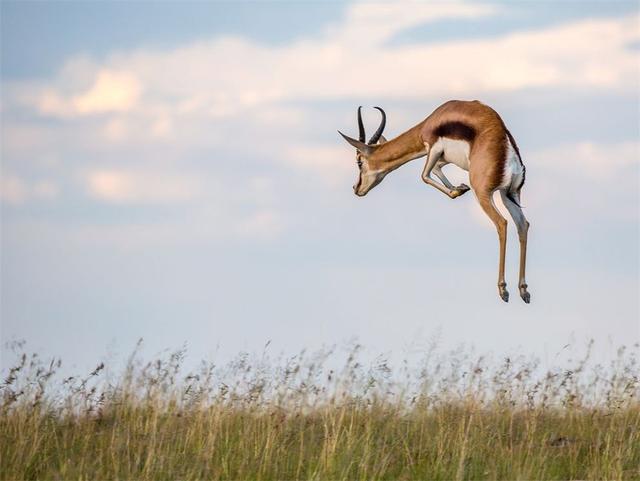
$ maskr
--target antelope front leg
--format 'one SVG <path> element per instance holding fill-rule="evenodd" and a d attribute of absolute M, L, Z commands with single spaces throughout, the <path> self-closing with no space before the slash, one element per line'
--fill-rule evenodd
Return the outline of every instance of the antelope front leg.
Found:
<path fill-rule="evenodd" d="M 447 179 L 445 183 L 446 176 L 443 180 L 444 175 L 441 171 L 439 167 L 435 168 L 441 155 L 441 152 L 438 153 L 429 153 L 427 156 L 427 161 L 424 169 L 422 173 L 422 180 L 427 184 L 434 187 L 447 195 L 452 199 L 455 199 L 471 189 L 466 184 L 462 184 L 454 188 Z M 449 185 L 444 185 L 432 179 L 431 174 L 432 170 L 445 184 Z"/>
<path fill-rule="evenodd" d="M 446 187 L 451 192 L 459 191 L 460 192 L 456 197 L 462 195 L 471 189 L 467 185 L 463 183 L 457 186 L 453 186 L 442 170 L 441 171 L 443 164 L 437 162 L 432 171 L 434 174 Z"/>

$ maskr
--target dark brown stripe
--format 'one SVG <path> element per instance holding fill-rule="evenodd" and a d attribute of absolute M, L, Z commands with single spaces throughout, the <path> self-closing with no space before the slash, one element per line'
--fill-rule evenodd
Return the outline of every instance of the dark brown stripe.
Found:
<path fill-rule="evenodd" d="M 449 138 L 457 140 L 464 140 L 468 142 L 473 141 L 476 136 L 476 132 L 473 127 L 465 123 L 457 121 L 452 121 L 450 122 L 446 122 L 437 127 L 435 131 L 436 136 Z"/>

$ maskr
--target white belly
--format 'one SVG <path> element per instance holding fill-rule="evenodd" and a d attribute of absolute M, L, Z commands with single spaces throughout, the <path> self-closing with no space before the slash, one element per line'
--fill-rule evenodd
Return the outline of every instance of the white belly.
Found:
<path fill-rule="evenodd" d="M 463 140 L 456 140 L 443 137 L 440 137 L 434 145 L 433 148 L 432 153 L 436 155 L 442 154 L 442 159 L 444 162 L 453 164 L 468 172 L 469 170 L 470 163 L 469 160 L 469 156 L 470 148 L 469 143 Z"/>

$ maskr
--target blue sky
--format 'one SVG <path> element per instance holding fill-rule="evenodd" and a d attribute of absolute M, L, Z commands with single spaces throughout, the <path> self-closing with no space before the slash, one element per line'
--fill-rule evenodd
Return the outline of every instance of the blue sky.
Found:
<path fill-rule="evenodd" d="M 545 357 L 568 343 L 595 337 L 602 352 L 639 339 L 640 216 L 638 8 L 636 2 L 498 3 L 248 3 L 2 2 L 2 231 L 1 340 L 26 339 L 31 348 L 84 366 L 111 352 L 127 353 L 141 336 L 151 351 L 187 343 L 192 356 L 229 356 L 241 350 L 258 350 L 270 339 L 273 349 L 289 352 L 357 339 L 372 350 L 397 354 L 438 331 L 446 347 L 464 343 L 496 352 L 518 349 Z M 506 266 L 513 301 L 504 305 L 496 295 L 497 242 L 495 232 L 470 195 L 452 201 L 420 181 L 421 159 L 405 165 L 362 200 L 351 193 L 356 171 L 353 153 L 335 131 L 356 132 L 355 107 L 381 105 L 388 113 L 387 138 L 403 132 L 449 98 L 479 98 L 499 111 L 519 143 L 528 174 L 523 199 L 531 226 L 528 277 L 533 301 L 528 307 L 517 298 L 517 238 L 511 223 Z M 364 116 L 370 130 L 378 123 L 377 113 L 368 107 Z M 462 182 L 466 177 L 450 166 L 452 177 Z"/>

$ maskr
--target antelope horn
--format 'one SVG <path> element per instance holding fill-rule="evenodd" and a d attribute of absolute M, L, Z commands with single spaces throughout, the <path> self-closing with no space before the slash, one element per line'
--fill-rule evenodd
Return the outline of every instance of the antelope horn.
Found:
<path fill-rule="evenodd" d="M 367 142 L 369 145 L 374 144 L 379 140 L 384 130 L 386 123 L 386 115 L 382 108 L 376 106 L 375 109 L 379 110 L 382 115 L 382 119 L 380 125 L 369 141 Z"/>
<path fill-rule="evenodd" d="M 358 106 L 358 119 L 359 137 L 359 141 L 364 143 L 365 141 L 366 136 L 365 134 L 365 130 L 361 113 L 362 106 Z"/>

